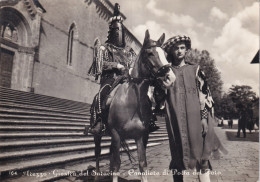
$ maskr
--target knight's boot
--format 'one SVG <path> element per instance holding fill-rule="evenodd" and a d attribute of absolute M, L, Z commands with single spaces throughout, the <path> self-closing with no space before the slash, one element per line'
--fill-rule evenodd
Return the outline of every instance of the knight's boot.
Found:
<path fill-rule="evenodd" d="M 149 128 L 149 132 L 153 132 L 158 130 L 160 127 L 159 127 L 155 124 L 155 120 L 156 122 L 157 120 L 156 116 L 153 112 L 152 117 L 150 121 Z"/>
<path fill-rule="evenodd" d="M 201 174 L 200 173 L 199 178 L 200 182 L 210 182 L 210 178 L 209 171 L 206 172 Z"/>
<path fill-rule="evenodd" d="M 95 125 L 94 125 L 88 129 L 88 133 L 90 133 L 94 135 L 101 135 L 104 131 L 105 133 L 105 127 L 103 123 L 101 118 L 100 118 L 96 121 Z"/>
<path fill-rule="evenodd" d="M 165 114 L 165 110 L 164 101 L 163 101 L 159 103 L 156 103 L 155 110 L 154 108 L 153 113 L 155 113 L 155 115 L 158 115 L 163 116 Z"/>
<path fill-rule="evenodd" d="M 84 135 L 88 135 L 90 126 L 88 125 L 86 126 L 85 127 L 83 133 Z"/>

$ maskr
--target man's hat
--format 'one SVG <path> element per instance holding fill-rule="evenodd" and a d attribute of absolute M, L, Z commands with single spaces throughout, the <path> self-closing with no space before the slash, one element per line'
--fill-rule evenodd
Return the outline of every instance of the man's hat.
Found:
<path fill-rule="evenodd" d="M 180 42 L 184 42 L 187 48 L 187 49 L 191 49 L 191 39 L 187 36 L 183 35 L 183 36 L 178 35 L 176 36 L 175 36 L 169 39 L 164 43 L 162 47 L 165 51 L 167 53 L 169 53 L 170 49 L 175 45 Z"/>

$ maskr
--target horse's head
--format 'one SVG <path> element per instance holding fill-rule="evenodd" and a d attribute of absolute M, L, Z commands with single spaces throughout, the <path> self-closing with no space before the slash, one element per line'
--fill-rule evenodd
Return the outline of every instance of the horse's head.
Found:
<path fill-rule="evenodd" d="M 149 31 L 147 30 L 146 29 L 144 42 L 139 56 L 140 56 L 138 60 L 137 61 L 137 65 L 138 69 L 136 69 L 134 73 L 135 77 L 151 77 L 155 79 L 160 82 L 161 85 L 166 88 L 172 86 L 176 78 L 172 70 L 170 65 L 166 59 L 163 49 L 161 47 L 163 43 L 165 38 L 165 34 L 164 34 L 156 41 L 150 39 Z"/>

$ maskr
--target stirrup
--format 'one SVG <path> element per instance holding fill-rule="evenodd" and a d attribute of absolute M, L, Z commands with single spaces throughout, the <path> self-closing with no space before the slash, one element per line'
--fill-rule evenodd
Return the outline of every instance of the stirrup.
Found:
<path fill-rule="evenodd" d="M 101 118 L 99 118 L 94 125 L 89 128 L 88 133 L 90 133 L 94 135 L 102 135 L 103 131 L 104 129 L 105 131 L 105 127 L 103 123 Z M 101 126 L 98 126 L 99 125 Z"/>

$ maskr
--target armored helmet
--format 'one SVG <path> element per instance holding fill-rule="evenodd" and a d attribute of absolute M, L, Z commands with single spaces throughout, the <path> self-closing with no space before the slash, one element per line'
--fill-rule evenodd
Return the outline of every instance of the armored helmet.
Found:
<path fill-rule="evenodd" d="M 108 35 L 106 43 L 109 43 L 117 47 L 125 47 L 125 32 L 124 27 L 122 23 L 123 21 L 123 19 L 120 15 L 120 7 L 118 3 L 116 3 L 114 9 L 114 13 L 113 17 L 110 18 L 109 23 L 109 28 Z"/>

